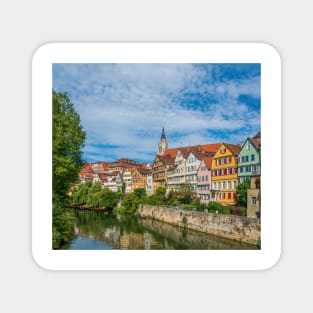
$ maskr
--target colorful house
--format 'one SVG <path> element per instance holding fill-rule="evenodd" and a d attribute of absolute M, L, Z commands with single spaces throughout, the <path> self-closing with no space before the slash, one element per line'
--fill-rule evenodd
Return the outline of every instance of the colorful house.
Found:
<path fill-rule="evenodd" d="M 129 193 L 133 191 L 132 186 L 132 173 L 134 172 L 134 168 L 132 167 L 130 167 L 126 169 L 123 174 L 123 181 L 125 185 L 125 193 Z"/>
<path fill-rule="evenodd" d="M 186 183 L 186 159 L 188 155 L 188 152 L 184 148 L 177 150 L 176 156 L 174 162 L 174 167 L 168 171 L 167 192 L 171 190 L 177 191 L 180 189 L 181 185 Z"/>
<path fill-rule="evenodd" d="M 198 183 L 197 184 L 197 196 L 201 198 L 201 203 L 203 203 L 208 204 L 212 199 L 212 201 L 216 201 L 215 195 L 216 197 L 215 191 L 211 191 L 211 177 L 212 157 L 214 156 L 205 156 L 201 161 L 201 162 L 198 169 L 197 176 Z"/>
<path fill-rule="evenodd" d="M 261 152 L 260 154 L 261 146 L 261 134 L 260 132 L 252 138 L 247 138 L 243 144 L 240 151 L 238 155 L 238 183 L 242 183 L 247 180 L 250 180 L 252 176 L 260 175 L 261 171 Z"/>
<path fill-rule="evenodd" d="M 238 181 L 237 180 L 237 166 L 238 156 L 241 146 L 237 145 L 222 143 L 219 149 L 216 153 L 213 158 L 212 167 L 211 174 L 212 172 L 212 190 L 216 192 L 217 194 L 216 200 L 222 204 L 232 205 L 236 204 L 236 189 Z"/>
<path fill-rule="evenodd" d="M 142 188 L 146 189 L 147 185 L 148 176 L 151 175 L 152 171 L 151 169 L 140 167 L 142 166 L 139 166 L 134 168 L 134 171 L 132 175 L 132 190 L 134 191 L 135 189 Z"/>
<path fill-rule="evenodd" d="M 261 176 L 259 175 L 255 175 L 257 176 L 252 176 L 250 180 L 250 187 L 247 192 L 247 217 L 255 218 L 260 215 L 261 205 Z"/>
<path fill-rule="evenodd" d="M 158 187 L 166 187 L 167 185 L 167 174 L 168 170 L 174 167 L 174 162 L 175 158 L 168 155 L 157 155 L 152 166 L 153 180 L 153 188 L 154 192 Z"/>

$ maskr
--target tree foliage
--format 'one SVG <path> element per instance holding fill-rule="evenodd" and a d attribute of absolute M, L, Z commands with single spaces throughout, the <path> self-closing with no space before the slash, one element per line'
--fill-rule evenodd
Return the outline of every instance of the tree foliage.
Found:
<path fill-rule="evenodd" d="M 53 237 L 52 245 L 54 249 L 58 248 L 64 243 L 68 242 L 73 237 L 73 228 L 75 219 L 72 211 L 65 209 L 68 199 L 67 195 L 72 184 L 78 180 L 78 174 L 83 164 L 81 156 L 81 150 L 84 144 L 85 138 L 85 134 L 80 123 L 80 117 L 74 108 L 73 104 L 68 97 L 66 93 L 58 93 L 52 90 L 52 108 L 53 112 L 52 131 L 53 140 L 52 153 L 52 181 L 53 185 L 52 194 L 53 205 L 52 218 L 53 228 L 52 239 Z"/>
<path fill-rule="evenodd" d="M 82 154 L 81 150 L 84 145 L 86 135 L 81 125 L 79 114 L 75 111 L 73 102 L 71 102 L 66 93 L 58 93 L 53 90 L 52 93 L 53 115 L 52 131 L 53 141 L 53 155 L 52 159 L 53 173 L 53 200 L 64 205 L 68 191 L 72 184 L 78 180 L 78 174 L 83 165 Z"/>
<path fill-rule="evenodd" d="M 75 204 L 86 205 L 90 207 L 103 208 L 113 209 L 117 204 L 121 196 L 120 194 L 109 190 L 108 188 L 102 188 L 101 183 L 97 182 L 93 184 L 90 182 L 86 182 L 80 184 L 77 189 L 73 192 L 72 199 L 72 203 Z"/>
<path fill-rule="evenodd" d="M 247 190 L 248 190 L 250 185 L 250 181 L 246 181 L 242 183 L 237 185 L 236 192 L 237 200 L 237 204 L 238 206 L 247 207 Z"/>

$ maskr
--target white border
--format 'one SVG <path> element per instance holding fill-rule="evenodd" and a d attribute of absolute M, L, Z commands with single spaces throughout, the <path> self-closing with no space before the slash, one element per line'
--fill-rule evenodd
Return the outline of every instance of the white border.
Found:
<path fill-rule="evenodd" d="M 278 261 L 281 253 L 281 61 L 279 54 L 272 46 L 261 43 L 50 43 L 42 46 L 34 53 L 32 65 L 32 249 L 34 260 L 43 268 L 53 270 L 261 270 L 270 268 Z M 194 250 L 190 251 L 178 250 L 174 251 L 166 250 L 161 251 L 123 250 L 86 251 L 52 250 L 51 246 L 52 242 L 51 210 L 52 202 L 52 95 L 52 63 L 261 63 L 261 104 L 262 160 L 262 197 L 261 250 Z"/>

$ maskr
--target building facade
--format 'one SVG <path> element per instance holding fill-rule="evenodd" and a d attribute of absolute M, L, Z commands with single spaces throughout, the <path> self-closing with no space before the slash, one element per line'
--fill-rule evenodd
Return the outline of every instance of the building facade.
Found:
<path fill-rule="evenodd" d="M 212 172 L 212 189 L 216 194 L 216 201 L 220 202 L 221 204 L 232 205 L 236 204 L 236 190 L 238 182 L 237 179 L 237 169 L 238 155 L 240 150 L 240 146 L 231 144 L 226 144 L 224 142 L 216 153 L 213 158 L 212 167 L 211 174 Z"/>
<path fill-rule="evenodd" d="M 174 160 L 176 159 L 170 156 L 162 155 L 164 156 L 158 155 L 157 155 L 152 166 L 153 184 L 153 188 L 154 192 L 159 187 L 166 187 L 167 185 L 167 176 L 168 170 L 174 167 Z"/>
<path fill-rule="evenodd" d="M 201 162 L 198 169 L 197 176 L 198 183 L 197 184 L 197 196 L 201 198 L 201 203 L 203 203 L 207 204 L 211 201 L 215 201 L 216 200 L 215 196 L 215 191 L 211 191 L 211 175 L 212 157 L 204 157 L 201 161 Z"/>
<path fill-rule="evenodd" d="M 245 181 L 250 180 L 251 176 L 260 175 L 261 171 L 261 153 L 260 155 L 261 144 L 260 140 L 253 138 L 247 138 L 245 142 L 244 142 L 238 155 L 238 183 L 242 183 Z"/>
<path fill-rule="evenodd" d="M 252 176 L 250 180 L 250 187 L 247 192 L 247 217 L 256 218 L 254 217 L 260 216 L 261 204 L 261 176 L 259 175 L 255 175 L 257 176 Z"/>

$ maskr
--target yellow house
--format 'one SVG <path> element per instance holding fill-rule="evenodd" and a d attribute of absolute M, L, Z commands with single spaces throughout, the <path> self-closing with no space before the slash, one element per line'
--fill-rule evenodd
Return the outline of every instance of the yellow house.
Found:
<path fill-rule="evenodd" d="M 216 200 L 222 204 L 227 205 L 236 205 L 236 188 L 238 183 L 237 178 L 238 166 L 237 168 L 238 160 L 238 156 L 240 149 L 240 145 L 236 145 L 223 143 L 213 157 L 211 174 L 212 176 L 212 191 L 215 191 L 217 195 Z"/>

